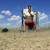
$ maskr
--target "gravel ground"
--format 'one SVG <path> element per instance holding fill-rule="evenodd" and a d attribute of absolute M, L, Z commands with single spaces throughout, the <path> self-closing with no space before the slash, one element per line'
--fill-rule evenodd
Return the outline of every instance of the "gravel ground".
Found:
<path fill-rule="evenodd" d="M 0 50 L 50 50 L 50 31 L 42 31 L 38 32 L 24 32 L 26 33 L 20 32 L 22 33 L 18 32 L 13 32 L 1 33 L 0 31 Z"/>

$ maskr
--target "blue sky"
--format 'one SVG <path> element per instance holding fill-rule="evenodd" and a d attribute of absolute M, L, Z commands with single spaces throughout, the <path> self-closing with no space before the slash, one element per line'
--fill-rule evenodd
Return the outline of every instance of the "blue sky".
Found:
<path fill-rule="evenodd" d="M 15 28 L 16 24 L 16 21 L 10 21 L 6 20 L 11 17 L 7 15 L 4 15 L 1 13 L 3 10 L 8 11 L 10 11 L 12 13 L 11 16 L 16 15 L 17 16 L 21 16 L 21 13 L 22 7 L 23 9 L 27 7 L 27 5 L 31 4 L 33 9 L 34 12 L 34 10 L 39 11 L 48 15 L 48 21 L 50 21 L 50 0 L 0 0 L 0 11 L 0 15 L 3 15 L 2 17 L 0 16 L 0 18 L 4 17 L 2 18 L 4 19 L 0 19 L 0 26 L 2 23 L 4 27 L 4 23 L 7 27 L 7 23 L 11 23 L 8 25 L 13 27 L 14 26 Z M 42 23 L 41 21 L 40 23 Z"/>
<path fill-rule="evenodd" d="M 8 9 L 12 11 L 13 13 L 18 14 L 20 14 L 21 9 L 26 7 L 27 5 L 31 4 L 33 8 L 33 9 L 46 12 L 47 13 L 49 13 L 50 7 L 50 0 L 0 0 L 0 11 L 4 9 Z M 16 13 L 16 12 L 17 12 L 18 13 Z"/>

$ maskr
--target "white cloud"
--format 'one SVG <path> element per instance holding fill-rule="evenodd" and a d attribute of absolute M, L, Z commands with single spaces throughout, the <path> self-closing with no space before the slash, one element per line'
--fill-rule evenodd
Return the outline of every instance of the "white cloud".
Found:
<path fill-rule="evenodd" d="M 45 27 L 49 27 L 50 26 L 50 22 L 48 20 L 47 22 L 40 24 L 43 25 Z"/>
<path fill-rule="evenodd" d="M 5 15 L 9 15 L 10 17 L 11 13 L 8 9 L 5 13 Z"/>
<path fill-rule="evenodd" d="M 11 23 L 7 23 L 7 26 L 11 25 Z"/>
<path fill-rule="evenodd" d="M 19 21 L 18 21 L 16 25 L 17 27 L 21 27 L 22 23 L 21 24 L 22 20 L 21 20 Z"/>
<path fill-rule="evenodd" d="M 38 11 L 38 16 L 40 21 L 41 20 L 48 19 L 48 15 L 44 13 Z"/>
<path fill-rule="evenodd" d="M 5 12 L 5 10 L 1 11 L 2 14 L 6 13 Z"/>
<path fill-rule="evenodd" d="M 2 24 L 0 22 L 0 27 L 2 27 Z"/>
<path fill-rule="evenodd" d="M 21 26 L 22 22 L 21 24 L 22 21 L 20 16 L 13 17 L 15 16 L 13 15 L 11 19 L 11 21 L 16 21 L 16 27 L 21 27 Z M 12 20 L 12 18 L 13 18 L 13 19 Z"/>
<path fill-rule="evenodd" d="M 44 13 L 42 13 L 40 17 L 40 20 L 47 18 L 49 18 L 47 17 L 49 16 Z"/>
<path fill-rule="evenodd" d="M 13 17 L 12 15 L 10 19 L 13 20 L 17 20 L 17 16 L 15 15 L 13 15 Z"/>
<path fill-rule="evenodd" d="M 8 21 L 16 21 L 16 26 L 19 27 L 21 26 L 21 23 L 22 21 L 20 16 L 12 15 L 11 18 L 8 18 Z M 9 23 L 8 24 L 9 26 Z"/>
<path fill-rule="evenodd" d="M 16 21 L 14 20 L 18 21 L 22 19 L 21 18 L 20 16 L 12 15 L 11 18 L 8 18 L 8 21 L 13 21 L 11 20 Z"/>
<path fill-rule="evenodd" d="M 11 16 L 13 14 L 8 10 L 4 10 L 0 12 L 2 13 L 1 14 L 8 16 Z"/>
<path fill-rule="evenodd" d="M 39 22 L 39 26 L 41 27 L 45 26 L 45 28 L 48 24 L 47 20 L 48 22 L 48 15 L 44 13 L 40 12 L 38 12 Z"/>
<path fill-rule="evenodd" d="M 0 19 L 2 19 L 6 16 L 0 15 Z"/>
<path fill-rule="evenodd" d="M 11 15 L 11 20 L 19 20 L 20 16 L 13 15 L 12 17 Z"/>

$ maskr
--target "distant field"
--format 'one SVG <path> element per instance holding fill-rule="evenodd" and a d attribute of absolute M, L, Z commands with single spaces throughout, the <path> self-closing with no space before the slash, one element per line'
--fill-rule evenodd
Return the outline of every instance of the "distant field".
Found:
<path fill-rule="evenodd" d="M 0 28 L 0 50 L 50 50 L 50 30 L 49 29 L 45 30 L 41 30 L 36 32 L 37 31 L 31 32 L 23 32 L 25 33 L 15 30 L 11 29 L 13 30 L 8 30 L 10 31 L 6 33 L 2 33 Z"/>

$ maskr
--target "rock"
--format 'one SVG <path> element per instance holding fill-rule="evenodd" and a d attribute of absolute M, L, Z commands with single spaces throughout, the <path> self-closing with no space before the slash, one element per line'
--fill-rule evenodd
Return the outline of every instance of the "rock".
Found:
<path fill-rule="evenodd" d="M 2 29 L 2 32 L 8 32 L 8 30 L 9 29 L 6 28 Z"/>

